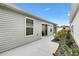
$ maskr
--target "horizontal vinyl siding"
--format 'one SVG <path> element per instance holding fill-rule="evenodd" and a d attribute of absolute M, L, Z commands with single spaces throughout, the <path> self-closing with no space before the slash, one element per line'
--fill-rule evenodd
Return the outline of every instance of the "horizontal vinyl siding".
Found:
<path fill-rule="evenodd" d="M 53 25 L 52 24 L 48 24 L 48 33 L 49 37 L 51 35 L 53 35 Z M 50 30 L 52 27 L 52 32 L 50 32 Z"/>
<path fill-rule="evenodd" d="M 73 33 L 72 34 L 78 46 L 79 46 L 79 10 L 75 17 L 72 23 L 71 22 L 71 26 L 73 26 Z M 72 29 L 71 28 L 71 30 L 72 30 Z"/>
<path fill-rule="evenodd" d="M 37 25 L 34 23 L 35 26 L 34 27 L 34 35 L 32 36 L 26 37 L 25 34 L 25 18 L 26 16 L 20 14 L 9 10 L 5 8 L 0 8 L 0 52 L 2 52 L 12 48 L 14 48 L 23 44 L 31 42 L 36 40 L 40 38 L 41 37 L 40 33 L 37 37 L 36 35 L 37 34 L 35 34 L 37 29 L 35 29 L 36 28 L 40 29 L 39 28 L 41 27 L 38 27 L 39 24 L 40 26 L 40 24 L 37 20 L 38 24 L 37 22 L 38 25 Z M 41 30 L 38 30 L 38 34 L 40 31 Z M 35 23 L 37 21 L 34 20 Z"/>

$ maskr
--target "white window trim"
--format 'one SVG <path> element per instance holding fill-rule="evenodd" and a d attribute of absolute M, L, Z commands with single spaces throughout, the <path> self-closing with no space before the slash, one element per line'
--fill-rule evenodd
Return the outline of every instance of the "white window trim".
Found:
<path fill-rule="evenodd" d="M 30 17 L 25 17 L 25 32 L 24 30 L 25 34 L 25 37 L 29 37 L 34 36 L 34 20 L 36 20 Z M 31 35 L 26 35 L 26 20 L 27 18 L 33 20 L 33 34 Z"/>

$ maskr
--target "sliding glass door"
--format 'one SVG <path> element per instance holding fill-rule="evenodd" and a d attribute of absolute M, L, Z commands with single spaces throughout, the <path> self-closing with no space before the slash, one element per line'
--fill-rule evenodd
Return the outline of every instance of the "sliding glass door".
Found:
<path fill-rule="evenodd" d="M 42 24 L 42 36 L 47 36 L 47 24 Z"/>

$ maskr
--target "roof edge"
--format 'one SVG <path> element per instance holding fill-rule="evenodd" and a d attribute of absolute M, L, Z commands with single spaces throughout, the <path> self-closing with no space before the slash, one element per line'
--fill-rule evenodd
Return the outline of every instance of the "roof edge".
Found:
<path fill-rule="evenodd" d="M 36 19 L 38 19 L 52 24 L 57 25 L 57 24 L 47 20 L 35 15 L 31 13 L 25 11 L 21 9 L 14 6 L 9 5 L 5 3 L 0 3 L 0 5 L 7 8 L 17 12 L 22 14 L 30 16 Z"/>
<path fill-rule="evenodd" d="M 77 3 L 73 3 L 72 5 L 70 18 L 70 23 L 72 23 L 79 9 L 79 4 Z"/>

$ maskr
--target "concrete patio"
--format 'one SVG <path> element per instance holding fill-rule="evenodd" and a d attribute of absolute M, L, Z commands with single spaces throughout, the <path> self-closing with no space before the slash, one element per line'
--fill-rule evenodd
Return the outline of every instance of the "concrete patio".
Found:
<path fill-rule="evenodd" d="M 58 47 L 59 46 L 58 43 L 52 42 L 51 41 L 53 38 L 53 36 L 47 36 L 49 37 L 44 37 L 40 40 L 30 43 L 20 47 L 10 50 L 0 54 L 0 56 L 52 56 L 52 53 L 54 53 Z"/>

